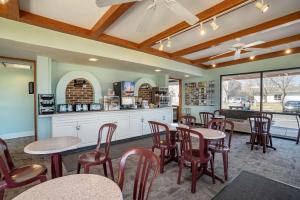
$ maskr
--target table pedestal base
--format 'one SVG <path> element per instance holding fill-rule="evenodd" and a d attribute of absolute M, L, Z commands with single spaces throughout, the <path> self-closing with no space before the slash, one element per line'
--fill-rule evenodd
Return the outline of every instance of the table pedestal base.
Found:
<path fill-rule="evenodd" d="M 62 177 L 62 158 L 61 154 L 57 153 L 56 154 L 52 154 L 51 157 L 51 167 L 52 179 L 59 177 Z"/>
<path fill-rule="evenodd" d="M 211 177 L 213 176 L 211 171 L 207 168 L 207 164 L 206 166 L 200 167 L 199 168 L 199 174 L 198 178 L 199 178 L 204 175 L 207 175 Z M 225 183 L 224 179 L 219 176 L 215 174 L 215 179 L 221 182 L 221 183 Z"/>

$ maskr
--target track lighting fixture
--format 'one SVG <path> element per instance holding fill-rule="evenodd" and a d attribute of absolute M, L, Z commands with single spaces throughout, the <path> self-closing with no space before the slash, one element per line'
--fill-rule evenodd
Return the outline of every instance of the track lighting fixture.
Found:
<path fill-rule="evenodd" d="M 216 66 L 216 64 L 212 64 L 212 67 L 215 68 Z"/>
<path fill-rule="evenodd" d="M 219 26 L 216 21 L 216 17 L 213 17 L 213 20 L 210 24 L 210 25 L 214 31 L 218 29 L 219 27 Z"/>
<path fill-rule="evenodd" d="M 170 48 L 172 44 L 171 38 L 169 37 L 168 36 L 167 43 L 167 47 Z"/>
<path fill-rule="evenodd" d="M 269 8 L 269 5 L 268 4 L 263 1 L 265 0 L 261 0 L 257 1 L 255 5 L 257 9 L 258 9 L 263 13 L 267 12 Z"/>
<path fill-rule="evenodd" d="M 206 31 L 203 26 L 203 23 L 201 21 L 200 26 L 200 35 L 202 35 L 202 36 L 206 34 Z"/>
<path fill-rule="evenodd" d="M 163 51 L 164 50 L 164 46 L 161 40 L 159 43 L 160 44 L 159 47 L 159 51 Z"/>
<path fill-rule="evenodd" d="M 254 54 L 253 56 L 250 56 L 250 60 L 254 60 L 255 58 Z"/>
<path fill-rule="evenodd" d="M 289 54 L 293 51 L 290 49 L 286 49 L 285 52 L 287 54 Z"/>
<path fill-rule="evenodd" d="M 5 4 L 10 0 L 0 0 L 0 4 L 4 5 Z"/>

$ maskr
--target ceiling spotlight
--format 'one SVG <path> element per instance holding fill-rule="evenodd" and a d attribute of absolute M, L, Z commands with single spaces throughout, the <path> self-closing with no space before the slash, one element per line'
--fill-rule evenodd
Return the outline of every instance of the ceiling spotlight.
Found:
<path fill-rule="evenodd" d="M 286 49 L 285 52 L 287 54 L 289 54 L 293 51 L 290 49 Z"/>
<path fill-rule="evenodd" d="M 190 76 L 188 75 L 184 75 L 184 77 L 188 78 Z"/>
<path fill-rule="evenodd" d="M 255 56 L 250 56 L 250 59 L 253 60 L 255 59 Z"/>
<path fill-rule="evenodd" d="M 215 68 L 216 66 L 216 64 L 212 64 L 212 67 Z"/>
<path fill-rule="evenodd" d="M 263 13 L 267 12 L 269 8 L 269 5 L 266 3 L 264 3 L 264 0 L 259 0 L 261 1 L 257 1 L 255 5 L 256 7 L 257 8 Z"/>
<path fill-rule="evenodd" d="M 89 58 L 89 61 L 94 62 L 98 61 L 98 59 L 96 58 Z"/>
<path fill-rule="evenodd" d="M 202 36 L 206 34 L 206 31 L 203 26 L 203 23 L 201 21 L 200 26 L 200 35 L 202 35 Z"/>
<path fill-rule="evenodd" d="M 161 70 L 160 69 L 156 69 L 153 71 L 157 72 L 161 72 Z"/>
<path fill-rule="evenodd" d="M 161 40 L 159 43 L 160 44 L 159 49 L 159 51 L 163 51 L 164 50 L 164 46 Z"/>
<path fill-rule="evenodd" d="M 10 0 L 0 0 L 0 4 L 4 5 L 5 4 Z"/>
<path fill-rule="evenodd" d="M 167 47 L 170 48 L 172 44 L 171 38 L 169 37 L 168 36 L 167 43 Z"/>
<path fill-rule="evenodd" d="M 213 17 L 213 20 L 210 24 L 210 25 L 214 31 L 218 29 L 219 27 L 219 26 L 216 21 L 216 17 Z"/>

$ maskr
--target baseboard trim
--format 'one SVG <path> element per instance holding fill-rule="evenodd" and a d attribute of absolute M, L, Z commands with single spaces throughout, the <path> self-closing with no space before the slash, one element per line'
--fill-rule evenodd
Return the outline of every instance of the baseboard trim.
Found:
<path fill-rule="evenodd" d="M 0 137 L 3 139 L 12 139 L 26 137 L 30 136 L 34 136 L 34 132 L 33 130 L 31 131 L 15 132 L 12 133 L 0 134 Z"/>

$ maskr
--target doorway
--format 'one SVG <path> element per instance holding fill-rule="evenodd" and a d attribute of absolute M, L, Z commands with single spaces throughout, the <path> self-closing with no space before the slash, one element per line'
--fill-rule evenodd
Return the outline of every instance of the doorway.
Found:
<path fill-rule="evenodd" d="M 0 55 L 0 89 L 1 93 L 0 104 L 1 113 L 0 114 L 0 123 L 4 125 L 0 127 L 0 137 L 4 139 L 8 139 L 31 136 L 36 136 L 36 123 L 35 84 L 35 62 L 31 60 L 13 58 L 1 57 Z"/>
<path fill-rule="evenodd" d="M 171 105 L 173 108 L 173 121 L 177 123 L 181 116 L 182 102 L 182 83 L 181 79 L 177 79 L 171 78 L 169 80 L 169 88 L 168 86 L 170 97 Z"/>

